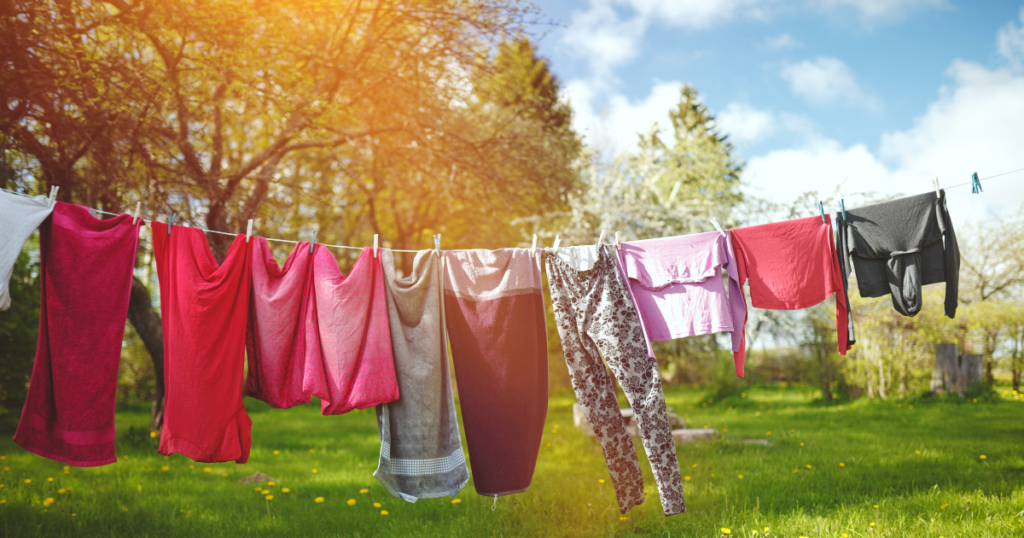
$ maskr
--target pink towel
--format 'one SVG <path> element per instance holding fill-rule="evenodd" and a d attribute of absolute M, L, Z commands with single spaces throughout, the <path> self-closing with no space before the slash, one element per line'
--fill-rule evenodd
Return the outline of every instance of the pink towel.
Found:
<path fill-rule="evenodd" d="M 371 248 L 364 249 L 347 277 L 342 273 L 334 256 L 328 249 L 322 248 L 315 251 L 313 272 L 317 320 L 323 358 L 323 383 L 312 392 L 322 399 L 322 413 L 326 415 L 342 414 L 354 409 L 364 409 L 397 400 L 399 392 L 394 365 L 381 259 L 373 257 Z"/>
<path fill-rule="evenodd" d="M 27 450 L 44 457 L 82 467 L 98 466 L 116 462 L 114 418 L 117 377 L 140 224 L 133 224 L 129 214 L 103 220 L 92 217 L 86 208 L 57 202 L 51 217 L 41 225 L 41 302 L 38 344 L 28 393 L 14 440 Z"/>
<path fill-rule="evenodd" d="M 253 237 L 252 286 L 246 344 L 249 369 L 245 385 L 245 394 L 263 401 L 276 408 L 286 408 L 310 402 L 312 392 L 324 386 L 323 366 L 318 329 L 313 274 L 313 257 L 307 242 L 298 243 L 281 268 L 277 265 L 265 238 Z M 326 248 L 315 244 L 317 250 Z"/>

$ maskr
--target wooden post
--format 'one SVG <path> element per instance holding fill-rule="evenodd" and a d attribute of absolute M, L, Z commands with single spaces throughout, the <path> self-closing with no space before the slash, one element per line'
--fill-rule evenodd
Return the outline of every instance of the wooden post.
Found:
<path fill-rule="evenodd" d="M 930 389 L 932 392 L 941 393 L 959 390 L 957 382 L 960 377 L 960 369 L 957 344 L 952 343 L 935 344 L 935 359 Z"/>

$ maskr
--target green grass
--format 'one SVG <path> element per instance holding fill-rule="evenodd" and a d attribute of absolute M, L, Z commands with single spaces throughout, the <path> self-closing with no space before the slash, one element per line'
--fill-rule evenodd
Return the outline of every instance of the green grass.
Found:
<path fill-rule="evenodd" d="M 828 407 L 812 405 L 812 390 L 765 388 L 722 402 L 702 402 L 700 391 L 671 390 L 667 401 L 694 427 L 710 426 L 724 432 L 722 440 L 678 447 L 689 513 L 665 519 L 641 446 L 637 442 L 649 495 L 645 504 L 620 517 L 599 444 L 572 428 L 572 393 L 553 394 L 533 486 L 528 493 L 499 498 L 492 512 L 492 499 L 476 495 L 471 484 L 459 494 L 460 504 L 447 499 L 425 499 L 413 504 L 389 496 L 372 477 L 380 447 L 372 409 L 337 417 L 321 417 L 317 404 L 281 411 L 247 400 L 253 421 L 253 448 L 248 465 L 194 463 L 182 456 L 158 456 L 153 438 L 129 439 L 129 428 L 144 429 L 149 416 L 138 410 L 120 412 L 117 417 L 119 463 L 98 468 L 65 470 L 62 464 L 27 453 L 9 439 L 1 440 L 0 534 L 7 535 L 125 536 L 457 536 L 718 536 L 723 526 L 739 537 L 770 526 L 771 536 L 882 537 L 898 536 L 947 537 L 1024 536 L 1024 399 L 959 405 L 946 401 L 861 401 Z M 271 501 L 237 479 L 258 471 L 278 478 Z M 744 438 L 769 438 L 772 446 L 742 444 Z"/>

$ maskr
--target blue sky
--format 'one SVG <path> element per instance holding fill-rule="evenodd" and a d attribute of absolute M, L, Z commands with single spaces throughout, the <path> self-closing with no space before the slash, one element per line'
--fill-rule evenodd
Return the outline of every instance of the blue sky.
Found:
<path fill-rule="evenodd" d="M 657 120 L 664 126 L 667 110 L 676 103 L 682 83 L 694 84 L 748 164 L 743 178 L 748 192 L 786 202 L 809 190 L 843 194 L 850 203 L 857 192 L 914 193 L 929 189 L 934 176 L 944 185 L 964 183 L 975 170 L 983 177 L 1024 166 L 1024 2 L 931 0 L 573 0 L 541 3 L 546 16 L 557 22 L 541 39 L 541 53 L 549 59 L 576 111 L 575 125 L 589 143 L 609 152 L 628 147 Z M 1024 201 L 1024 172 L 984 183 L 985 195 L 971 197 L 966 187 L 950 192 L 951 211 L 959 222 L 1017 210 Z"/>

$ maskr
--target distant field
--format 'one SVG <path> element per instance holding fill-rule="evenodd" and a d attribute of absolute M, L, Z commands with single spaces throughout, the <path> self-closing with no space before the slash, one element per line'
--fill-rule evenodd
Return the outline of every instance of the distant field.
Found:
<path fill-rule="evenodd" d="M 372 477 L 380 447 L 372 409 L 337 417 L 321 417 L 317 404 L 281 411 L 247 399 L 253 423 L 253 451 L 247 465 L 194 463 L 182 456 L 161 457 L 145 431 L 147 414 L 127 411 L 117 414 L 119 463 L 92 469 L 69 468 L 24 451 L 6 436 L 0 443 L 3 471 L 0 480 L 0 531 L 5 536 L 345 536 L 719 536 L 726 527 L 732 536 L 768 535 L 791 537 L 1024 537 L 1024 400 L 1005 395 L 999 403 L 966 403 L 862 400 L 845 406 L 817 407 L 810 403 L 817 393 L 806 388 L 749 390 L 746 396 L 709 404 L 698 391 L 676 390 L 667 393 L 668 403 L 694 427 L 713 427 L 724 433 L 720 441 L 678 447 L 689 513 L 665 519 L 639 441 L 637 445 L 649 494 L 645 504 L 620 517 L 599 444 L 572 428 L 572 393 L 552 395 L 545 436 L 530 492 L 499 498 L 492 512 L 492 499 L 476 495 L 471 482 L 457 499 L 425 499 L 412 505 L 388 495 Z M 269 500 L 252 485 L 238 484 L 238 479 L 258 471 L 277 478 Z M 771 446 L 741 444 L 744 438 L 770 439 Z"/>

